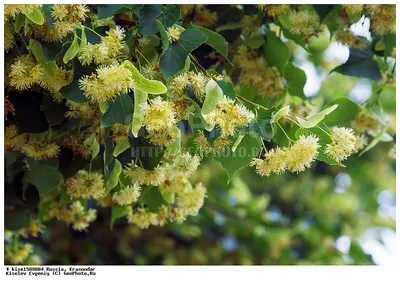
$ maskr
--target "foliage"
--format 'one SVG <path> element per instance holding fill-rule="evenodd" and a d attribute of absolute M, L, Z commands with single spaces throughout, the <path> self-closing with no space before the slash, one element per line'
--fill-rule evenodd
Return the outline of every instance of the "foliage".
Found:
<path fill-rule="evenodd" d="M 373 262 L 357 240 L 367 229 L 378 226 L 394 228 L 394 221 L 381 216 L 378 211 L 377 194 L 388 190 L 394 193 L 395 128 L 395 5 L 151 5 L 11 4 L 5 6 L 5 187 L 6 263 L 14 264 L 60 263 L 65 264 L 339 264 L 347 263 L 368 264 Z M 310 79 L 302 66 L 300 56 L 322 72 L 323 82 L 318 94 L 311 97 L 304 87 Z M 349 47 L 349 58 L 345 63 L 329 60 L 324 54 L 333 42 Z M 372 94 L 361 102 L 351 97 L 350 90 L 361 81 L 371 84 Z M 349 28 L 363 17 L 369 17 L 371 38 L 360 37 Z M 333 243 L 341 236 L 350 236 L 351 246 L 347 255 L 341 254 Z M 341 177 L 349 177 L 351 182 L 340 183 Z"/>

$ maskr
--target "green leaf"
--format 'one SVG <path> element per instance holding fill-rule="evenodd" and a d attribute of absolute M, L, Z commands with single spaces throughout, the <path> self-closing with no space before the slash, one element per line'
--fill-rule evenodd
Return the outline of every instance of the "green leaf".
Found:
<path fill-rule="evenodd" d="M 63 121 L 66 110 L 66 108 L 64 104 L 55 102 L 52 97 L 48 96 L 44 96 L 41 103 L 40 110 L 43 111 L 50 126 L 58 125 L 59 124 Z"/>
<path fill-rule="evenodd" d="M 176 136 L 173 142 L 169 145 L 168 146 L 166 151 L 168 154 L 175 155 L 180 152 L 181 148 L 181 132 L 179 128 L 177 127 L 175 128 L 176 132 Z"/>
<path fill-rule="evenodd" d="M 81 26 L 81 37 L 80 46 L 80 50 L 83 50 L 86 46 L 88 42 L 87 39 L 86 32 L 84 26 Z"/>
<path fill-rule="evenodd" d="M 395 49 L 396 45 L 396 34 L 388 34 L 383 36 L 383 40 L 385 47 L 384 51 L 385 57 L 392 57 L 392 52 L 394 47 Z"/>
<path fill-rule="evenodd" d="M 180 7 L 177 5 L 160 5 L 156 4 L 154 5 L 144 5 L 142 9 L 139 12 L 139 21 L 140 31 L 144 34 L 153 34 L 157 33 L 158 29 L 157 25 L 156 20 L 159 20 L 166 29 L 176 23 L 181 17 L 180 11 Z"/>
<path fill-rule="evenodd" d="M 327 15 L 334 9 L 334 5 L 330 4 L 315 4 L 313 6 L 315 10 L 319 16 L 320 20 L 321 23 Z"/>
<path fill-rule="evenodd" d="M 4 228 L 11 231 L 16 231 L 29 225 L 30 217 L 28 211 L 23 209 L 16 209 L 18 210 L 13 210 L 5 212 L 4 217 Z"/>
<path fill-rule="evenodd" d="M 74 37 L 72 44 L 69 47 L 64 55 L 63 60 L 63 61 L 65 64 L 69 62 L 68 61 L 72 60 L 77 55 L 80 50 L 80 45 L 78 41 L 78 37 L 76 33 L 75 32 Z"/>
<path fill-rule="evenodd" d="M 134 110 L 132 122 L 132 128 L 131 126 L 132 133 L 134 137 L 137 137 L 139 131 L 142 126 L 144 118 L 144 114 L 145 108 L 143 107 L 147 105 L 147 102 L 148 94 L 138 89 L 135 89 L 134 98 Z"/>
<path fill-rule="evenodd" d="M 133 10 L 129 8 L 127 4 L 98 4 L 97 7 L 98 14 L 98 18 L 99 20 L 119 14 Z"/>
<path fill-rule="evenodd" d="M 120 153 L 121 153 L 130 148 L 130 143 L 128 138 L 127 138 L 122 141 L 118 141 L 113 151 L 113 155 L 114 157 L 118 157 Z"/>
<path fill-rule="evenodd" d="M 156 23 L 160 33 L 162 41 L 162 46 L 163 52 L 168 49 L 169 45 L 169 40 L 168 35 L 165 29 L 160 20 L 156 20 Z"/>
<path fill-rule="evenodd" d="M 268 141 L 270 141 L 273 137 L 276 131 L 276 124 L 272 124 L 271 121 L 272 114 L 276 111 L 276 107 L 266 111 L 260 111 L 258 114 L 257 119 L 252 122 L 249 127 L 249 131 L 257 133 L 264 139 Z"/>
<path fill-rule="evenodd" d="M 307 79 L 305 72 L 301 69 L 295 66 L 291 63 L 287 63 L 289 64 L 285 67 L 285 72 L 284 78 L 286 79 L 288 88 L 289 94 L 293 96 L 297 96 L 303 99 L 306 99 L 306 97 L 303 90 L 306 83 Z"/>
<path fill-rule="evenodd" d="M 114 224 L 116 220 L 127 215 L 128 209 L 128 207 L 126 206 L 113 206 L 111 209 L 111 214 L 110 229 L 112 230 Z"/>
<path fill-rule="evenodd" d="M 114 166 L 112 171 L 110 172 L 112 173 L 106 173 L 105 176 L 105 183 L 106 191 L 109 192 L 116 187 L 119 181 L 119 178 L 122 171 L 122 166 L 118 159 L 114 159 Z"/>
<path fill-rule="evenodd" d="M 247 46 L 252 49 L 257 49 L 261 47 L 265 42 L 265 37 L 263 33 L 261 32 L 261 28 L 258 28 L 257 30 L 250 35 L 248 39 L 244 42 L 246 46 Z"/>
<path fill-rule="evenodd" d="M 217 33 L 206 28 L 193 24 L 192 24 L 196 29 L 202 32 L 206 35 L 207 39 L 205 43 L 216 50 L 228 60 L 228 44 L 224 37 Z"/>
<path fill-rule="evenodd" d="M 92 160 L 99 154 L 100 150 L 100 146 L 96 138 L 96 135 L 94 134 L 92 134 L 84 141 L 84 145 L 86 145 L 90 147 L 91 149 L 91 156 L 92 156 L 91 160 Z"/>
<path fill-rule="evenodd" d="M 131 98 L 128 94 L 120 94 L 111 104 L 110 102 L 107 112 L 103 115 L 102 120 L 102 127 L 107 127 L 113 124 L 124 124 L 126 125 L 130 123 L 132 119 L 132 115 L 134 107 L 133 102 Z"/>
<path fill-rule="evenodd" d="M 21 29 L 25 22 L 25 15 L 23 13 L 19 13 L 16 18 L 14 28 L 15 32 L 19 33 L 20 29 Z"/>
<path fill-rule="evenodd" d="M 346 63 L 336 68 L 332 71 L 338 72 L 345 75 L 366 78 L 374 80 L 381 80 L 382 78 L 378 64 L 373 58 L 374 55 L 371 48 L 371 44 L 368 44 L 366 48 L 360 49 L 350 48 L 350 54 L 348 59 Z"/>
<path fill-rule="evenodd" d="M 264 55 L 266 58 L 269 64 L 276 67 L 283 76 L 284 74 L 285 68 L 288 63 L 290 55 L 289 49 L 288 48 L 285 43 L 282 42 L 275 34 L 276 33 L 269 31 L 266 36 L 267 37 L 267 41 L 264 45 Z"/>
<path fill-rule="evenodd" d="M 78 79 L 74 79 L 70 84 L 60 89 L 60 93 L 66 98 L 74 102 L 79 103 L 84 103 L 89 101 L 89 100 L 84 94 L 84 93 L 79 87 Z"/>
<path fill-rule="evenodd" d="M 154 186 L 149 186 L 151 187 L 146 188 L 143 193 L 141 198 L 141 202 L 146 205 L 149 209 L 150 211 L 155 212 L 162 205 L 166 204 L 166 202 L 160 192 L 158 188 Z"/>
<path fill-rule="evenodd" d="M 357 104 L 345 97 L 340 97 L 334 100 L 328 105 L 332 105 L 337 104 L 338 106 L 334 112 L 325 117 L 324 121 L 327 125 L 334 126 L 348 126 L 351 121 L 354 120 L 359 110 L 359 106 Z"/>
<path fill-rule="evenodd" d="M 223 91 L 213 79 L 210 79 L 207 84 L 206 87 L 206 94 L 203 105 L 201 109 L 201 113 L 203 116 L 208 114 L 214 110 L 216 108 L 218 100 L 220 100 L 223 96 Z"/>
<path fill-rule="evenodd" d="M 42 195 L 52 190 L 57 188 L 58 185 L 62 178 L 62 176 L 58 169 L 58 164 L 55 164 L 55 162 L 47 161 L 29 161 L 29 166 L 30 168 L 27 174 L 27 181 L 35 186 L 41 195 Z"/>
<path fill-rule="evenodd" d="M 169 204 L 174 204 L 175 200 L 175 193 L 173 193 L 165 192 L 161 191 L 161 194 L 164 200 Z"/>
<path fill-rule="evenodd" d="M 310 128 L 314 127 L 321 121 L 325 118 L 325 116 L 329 114 L 335 110 L 338 106 L 336 103 L 328 108 L 319 112 L 319 113 L 314 114 L 305 120 L 299 117 L 296 117 L 300 125 L 304 128 Z"/>
<path fill-rule="evenodd" d="M 261 149 L 261 140 L 258 134 L 252 133 L 246 133 L 239 144 L 234 153 L 230 148 L 226 148 L 223 152 L 219 153 L 214 156 L 214 160 L 220 162 L 226 171 L 228 175 L 228 183 L 231 181 L 237 171 L 246 166 L 255 158 Z"/>
<path fill-rule="evenodd" d="M 219 80 L 221 81 L 217 81 L 218 86 L 220 87 L 224 95 L 233 100 L 237 99 L 236 98 L 236 92 L 232 83 L 230 82 L 225 81 L 223 80 Z"/>
<path fill-rule="evenodd" d="M 275 113 L 273 114 L 271 119 L 271 123 L 275 123 L 279 121 L 280 119 L 288 114 L 289 114 L 290 110 L 290 105 L 288 105 L 280 109 Z"/>
<path fill-rule="evenodd" d="M 102 114 L 103 114 L 107 111 L 108 107 L 108 103 L 105 101 L 99 101 L 99 109 Z"/>
<path fill-rule="evenodd" d="M 238 29 L 242 27 L 242 23 L 240 22 L 232 22 L 234 23 L 229 23 L 216 27 L 216 32 L 218 32 L 226 30 L 233 30 Z"/>
<path fill-rule="evenodd" d="M 42 66 L 44 68 L 45 72 L 51 76 L 55 75 L 56 71 L 58 68 L 54 60 L 55 59 L 55 55 L 50 55 L 48 49 L 43 49 L 41 43 L 38 41 L 34 39 L 30 39 L 29 43 L 29 47 L 36 59 Z"/>
<path fill-rule="evenodd" d="M 126 60 L 127 61 L 124 61 L 122 65 L 126 68 L 130 70 L 134 81 L 133 84 L 135 89 L 138 89 L 149 94 L 163 94 L 167 92 L 167 87 L 160 81 L 156 80 L 152 80 L 145 78 L 131 62 Z"/>
<path fill-rule="evenodd" d="M 44 18 L 42 13 L 40 9 L 39 8 L 35 8 L 28 12 L 23 12 L 27 18 L 28 18 L 34 23 L 39 25 L 43 25 L 44 23 Z"/>
<path fill-rule="evenodd" d="M 197 48 L 207 40 L 207 38 L 204 33 L 196 29 L 187 29 L 182 33 L 179 41 L 172 44 L 169 47 L 160 58 L 160 67 L 165 79 L 167 79 L 171 76 L 175 74 L 184 68 L 187 57 L 193 50 Z"/>

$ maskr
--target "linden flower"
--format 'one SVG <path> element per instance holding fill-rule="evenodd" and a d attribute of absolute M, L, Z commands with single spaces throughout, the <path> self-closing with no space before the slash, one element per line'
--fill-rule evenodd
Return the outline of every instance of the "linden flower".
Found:
<path fill-rule="evenodd" d="M 58 67 L 57 66 L 56 73 L 52 76 L 48 75 L 45 73 L 40 77 L 39 81 L 39 85 L 43 88 L 47 90 L 52 93 L 59 93 L 59 90 L 63 87 L 67 85 L 72 81 L 73 75 L 73 71 L 71 70 L 66 70 L 62 68 Z M 64 98 L 63 95 L 62 98 Z"/>
<path fill-rule="evenodd" d="M 12 244 L 10 244 L 5 246 L 5 259 L 9 261 L 12 264 L 19 264 L 23 263 L 25 259 L 27 259 L 29 255 L 33 252 L 33 247 L 31 244 L 27 244 L 21 245 L 16 246 Z"/>
<path fill-rule="evenodd" d="M 286 170 L 287 166 L 287 158 L 290 157 L 287 150 L 282 150 L 281 148 L 277 148 L 266 152 L 263 160 L 255 158 L 250 164 L 250 166 L 256 166 L 256 171 L 259 175 L 264 176 L 268 176 L 272 173 L 281 174 Z"/>
<path fill-rule="evenodd" d="M 350 128 L 338 127 L 332 127 L 331 130 L 332 137 L 334 141 L 330 144 L 327 145 L 326 149 L 326 153 L 331 157 L 338 162 L 345 160 L 355 151 L 356 139 L 354 134 L 354 130 Z"/>
<path fill-rule="evenodd" d="M 140 193 L 141 187 L 136 183 L 133 184 L 135 185 L 130 185 L 119 191 L 114 193 L 112 197 L 113 202 L 117 203 L 117 204 L 122 206 L 131 204 L 137 201 L 140 195 Z"/>
<path fill-rule="evenodd" d="M 4 7 L 4 17 L 6 20 L 10 18 L 15 18 L 19 13 L 23 13 L 26 14 L 31 12 L 35 9 L 39 8 L 43 5 L 39 4 L 5 4 Z"/>
<path fill-rule="evenodd" d="M 198 8 L 200 9 L 196 9 L 195 18 L 194 17 L 196 24 L 197 24 L 204 27 L 209 28 L 213 26 L 214 26 L 218 19 L 217 13 L 216 12 L 212 12 L 209 10 L 205 8 Z"/>
<path fill-rule="evenodd" d="M 102 66 L 97 69 L 97 75 L 93 73 L 90 77 L 86 75 L 79 80 L 79 85 L 80 89 L 84 91 L 86 96 L 90 98 L 94 102 L 105 102 L 114 99 L 117 95 L 126 93 L 133 88 L 133 79 L 131 75 L 130 71 L 122 66 Z"/>
<path fill-rule="evenodd" d="M 362 13 L 364 6 L 363 4 L 341 4 L 342 8 L 346 11 L 347 14 L 352 15 L 360 13 Z"/>
<path fill-rule="evenodd" d="M 121 50 L 123 49 L 123 43 L 122 41 L 125 37 L 125 30 L 117 25 L 115 29 L 111 29 L 105 33 L 107 35 L 101 38 L 101 43 L 93 45 L 88 43 L 80 53 L 78 58 L 83 65 L 90 65 L 93 61 L 96 65 L 107 63 L 121 54 Z"/>
<path fill-rule="evenodd" d="M 236 130 L 249 124 L 254 118 L 254 114 L 250 111 L 246 109 L 243 105 L 238 105 L 231 99 L 225 96 L 223 96 L 218 102 L 215 110 L 208 114 L 203 116 L 206 122 L 212 124 L 217 124 L 220 129 L 223 136 L 231 136 L 235 134 Z"/>
<path fill-rule="evenodd" d="M 191 85 L 196 96 L 201 101 L 205 93 L 206 83 L 207 85 L 208 79 L 201 73 L 188 72 L 188 77 L 190 85 Z"/>
<path fill-rule="evenodd" d="M 299 11 L 293 11 L 289 16 L 289 21 L 291 24 L 289 28 L 292 33 L 295 34 L 299 35 L 310 36 L 316 33 L 316 32 L 319 27 L 319 18 L 318 13 L 307 10 L 303 10 Z"/>
<path fill-rule="evenodd" d="M 127 166 L 123 171 L 126 176 L 134 183 L 136 182 L 139 184 L 159 186 L 165 179 L 165 173 L 164 175 L 163 170 L 161 167 L 157 167 L 153 170 L 147 170 L 143 168 L 138 166 L 132 161 L 132 163 Z"/>
<path fill-rule="evenodd" d="M 62 21 L 66 16 L 67 16 L 68 12 L 66 8 L 66 5 L 62 4 L 54 4 L 52 7 L 52 9 L 51 16 L 56 20 Z"/>
<path fill-rule="evenodd" d="M 371 18 L 371 29 L 377 34 L 383 35 L 384 34 L 394 33 L 396 30 L 396 5 L 378 4 L 370 5 L 366 5 L 369 17 Z"/>
<path fill-rule="evenodd" d="M 286 4 L 274 5 L 270 4 L 272 5 L 265 5 L 264 9 L 266 10 L 267 15 L 271 18 L 276 18 L 285 12 L 289 7 L 290 6 Z"/>
<path fill-rule="evenodd" d="M 155 226 L 164 226 L 167 222 L 170 216 L 169 213 L 169 209 L 167 206 L 163 205 L 158 208 L 157 212 L 154 217 L 151 218 L 151 224 Z"/>
<path fill-rule="evenodd" d="M 354 33 L 349 30 L 343 30 L 335 33 L 335 36 L 336 40 L 343 44 L 357 49 L 361 49 L 365 47 L 367 45 L 367 41 L 359 38 Z"/>
<path fill-rule="evenodd" d="M 190 104 L 190 103 L 186 98 L 182 97 L 175 97 L 170 101 L 173 103 L 173 107 L 175 114 L 176 118 L 179 120 L 188 120 L 191 113 L 195 110 L 194 106 Z"/>
<path fill-rule="evenodd" d="M 60 151 L 60 149 L 58 145 L 54 143 L 41 143 L 40 141 L 36 140 L 28 140 L 30 141 L 26 144 L 21 145 L 20 151 L 30 157 L 37 160 L 44 159 L 52 158 L 57 156 Z"/>
<path fill-rule="evenodd" d="M 146 136 L 150 141 L 153 144 L 160 147 L 165 146 L 165 147 L 171 144 L 175 139 L 178 133 L 175 127 L 171 127 L 163 131 L 149 131 L 147 135 Z"/>
<path fill-rule="evenodd" d="M 150 226 L 153 221 L 154 223 L 155 214 L 150 212 L 145 208 L 139 208 L 135 210 L 135 213 L 133 213 L 132 206 L 128 208 L 127 218 L 128 222 L 136 225 L 140 228 L 142 229 L 146 229 Z"/>
<path fill-rule="evenodd" d="M 170 43 L 172 43 L 178 41 L 183 30 L 181 28 L 174 26 L 172 26 L 167 29 L 168 38 Z"/>
<path fill-rule="evenodd" d="M 163 165 L 166 169 L 165 170 L 170 176 L 175 177 L 182 177 L 186 178 L 192 175 L 197 169 L 200 163 L 200 159 L 199 156 L 195 155 L 192 156 L 190 153 L 186 152 L 187 153 L 179 153 L 173 156 L 171 155 L 165 155 L 163 158 Z"/>
<path fill-rule="evenodd" d="M 320 146 L 318 142 L 319 138 L 313 135 L 306 136 L 302 135 L 289 149 L 287 153 L 287 169 L 292 172 L 297 172 L 295 173 L 301 172 L 305 170 L 305 168 L 310 168 L 312 163 L 318 155 L 318 150 Z"/>
<path fill-rule="evenodd" d="M 13 25 L 5 21 L 4 24 L 4 48 L 6 52 L 10 49 L 15 45 Z"/>
<path fill-rule="evenodd" d="M 189 189 L 177 194 L 176 205 L 180 208 L 188 215 L 192 215 L 194 216 L 198 214 L 199 209 L 203 206 L 204 202 L 204 198 L 206 197 L 206 188 L 200 183 L 196 185 L 194 189 Z"/>
<path fill-rule="evenodd" d="M 214 149 L 217 151 L 222 151 L 232 143 L 230 139 L 228 137 L 224 136 L 219 136 L 214 142 Z"/>
<path fill-rule="evenodd" d="M 162 183 L 159 187 L 160 191 L 168 193 L 178 193 L 184 191 L 189 184 L 190 186 L 190 184 L 189 180 L 185 177 L 174 175 L 174 173 L 169 170 L 166 169 L 166 171 L 171 173 L 167 173 L 167 180 Z"/>
<path fill-rule="evenodd" d="M 10 85 L 14 87 L 18 90 L 24 90 L 29 88 L 39 81 L 43 74 L 43 68 L 39 65 L 34 62 L 33 58 L 29 55 L 20 55 L 11 66 L 11 70 L 9 74 L 10 80 Z"/>
<path fill-rule="evenodd" d="M 144 114 L 144 121 L 143 123 L 146 127 L 148 131 L 159 131 L 166 130 L 172 127 L 175 123 L 175 112 L 173 111 L 171 103 L 168 101 L 163 101 L 161 97 L 159 96 L 151 100 L 149 107 L 146 107 Z"/>
<path fill-rule="evenodd" d="M 354 153 L 356 153 L 360 151 L 365 148 L 365 147 L 368 143 L 368 139 L 367 138 L 364 134 L 361 134 L 356 136 L 356 141 L 355 146 Z"/>
<path fill-rule="evenodd" d="M 187 86 L 190 82 L 189 83 L 188 73 L 184 73 L 175 77 L 174 77 L 171 83 L 171 87 L 176 94 L 182 96 L 180 95 L 184 95 L 184 92 Z"/>
<path fill-rule="evenodd" d="M 196 147 L 207 154 L 211 152 L 213 150 L 210 143 L 202 131 L 198 131 L 197 134 L 196 138 L 194 140 Z"/>
<path fill-rule="evenodd" d="M 111 133 L 111 138 L 114 142 L 118 142 L 126 140 L 128 137 L 130 127 L 129 125 L 117 124 L 113 124 L 112 126 L 111 124 L 112 135 Z"/>
<path fill-rule="evenodd" d="M 67 194 L 75 198 L 80 198 L 87 199 L 92 198 L 96 199 L 100 198 L 104 196 L 105 192 L 104 184 L 102 175 L 98 173 L 89 173 L 81 169 L 74 177 L 68 179 L 65 183 L 67 190 Z"/>
<path fill-rule="evenodd" d="M 70 209 L 69 211 L 73 218 L 72 223 L 73 223 L 72 227 L 74 230 L 78 230 L 80 231 L 86 229 L 89 225 L 89 223 L 94 221 L 97 217 L 97 210 L 93 209 L 88 209 L 87 212 L 80 201 L 75 201 L 70 205 Z"/>

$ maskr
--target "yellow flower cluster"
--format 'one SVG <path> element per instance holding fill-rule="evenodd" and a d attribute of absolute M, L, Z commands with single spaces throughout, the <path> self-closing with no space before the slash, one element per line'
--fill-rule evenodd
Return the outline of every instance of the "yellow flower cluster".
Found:
<path fill-rule="evenodd" d="M 179 120 L 187 120 L 189 119 L 189 115 L 195 110 L 194 106 L 192 106 L 190 102 L 186 98 L 177 96 L 178 97 L 175 97 L 171 100 L 176 117 Z"/>
<path fill-rule="evenodd" d="M 113 192 L 112 200 L 119 205 L 123 206 L 124 205 L 128 205 L 133 203 L 137 201 L 140 195 L 141 188 L 138 183 L 134 183 L 133 185 L 130 185 L 114 193 Z"/>
<path fill-rule="evenodd" d="M 76 23 L 85 20 L 86 15 L 89 11 L 89 10 L 86 5 L 74 4 L 53 4 L 52 9 L 51 16 L 57 21 L 66 21 L 72 23 Z"/>
<path fill-rule="evenodd" d="M 114 99 L 117 95 L 126 93 L 133 88 L 133 79 L 129 70 L 121 65 L 117 66 L 101 66 L 97 68 L 97 74 L 87 75 L 83 77 L 79 80 L 79 85 L 80 89 L 84 91 L 84 94 L 88 97 L 94 102 L 105 102 Z"/>
<path fill-rule="evenodd" d="M 231 99 L 225 96 L 224 96 L 218 101 L 216 109 L 208 114 L 203 116 L 205 121 L 210 124 L 216 124 L 221 130 L 221 134 L 224 136 L 230 136 L 234 135 L 237 130 L 249 124 L 254 118 L 254 114 L 242 105 L 235 104 L 234 100 Z"/>
<path fill-rule="evenodd" d="M 134 224 L 140 228 L 142 229 L 146 229 L 151 225 L 158 226 L 162 226 L 166 224 L 169 216 L 169 210 L 167 206 L 163 205 L 156 211 L 158 212 L 150 212 L 148 209 L 144 208 L 137 208 L 134 213 L 132 207 L 128 207 L 127 219 L 129 223 Z"/>
<path fill-rule="evenodd" d="M 33 138 L 29 138 L 28 142 L 20 145 L 20 151 L 30 157 L 37 160 L 43 159 L 47 159 L 56 157 L 60 151 L 60 149 L 58 145 L 54 143 L 44 143 L 41 141 L 37 140 Z"/>
<path fill-rule="evenodd" d="M 345 10 L 348 15 L 352 15 L 356 14 L 361 13 L 363 12 L 364 4 L 341 4 L 341 7 Z"/>
<path fill-rule="evenodd" d="M 4 48 L 6 52 L 10 49 L 15 45 L 14 34 L 14 29 L 12 24 L 5 21 L 4 24 Z"/>
<path fill-rule="evenodd" d="M 279 71 L 276 67 L 266 67 L 266 63 L 262 57 L 258 57 L 254 51 L 249 51 L 246 46 L 240 45 L 233 59 L 233 62 L 238 65 L 241 70 L 240 75 L 240 81 L 244 84 L 248 84 L 253 86 L 257 91 L 261 95 L 267 97 L 275 97 L 283 93 L 285 88 L 281 75 Z"/>
<path fill-rule="evenodd" d="M 39 219 L 30 219 L 29 224 L 25 227 L 19 230 L 18 233 L 22 236 L 26 238 L 29 236 L 35 237 L 39 236 L 38 235 L 42 230 L 43 225 L 41 223 Z"/>
<path fill-rule="evenodd" d="M 81 52 L 78 58 L 83 65 L 88 65 L 93 62 L 98 65 L 101 64 L 108 64 L 114 60 L 117 56 L 121 54 L 121 50 L 123 47 L 123 42 L 122 42 L 125 37 L 125 30 L 117 25 L 115 29 L 111 29 L 105 33 L 108 34 L 101 38 L 101 43 L 95 44 L 88 43 Z"/>
<path fill-rule="evenodd" d="M 368 138 L 364 135 L 366 134 L 359 134 L 355 136 L 356 138 L 354 153 L 356 153 L 360 151 L 365 148 L 365 147 L 368 143 Z"/>
<path fill-rule="evenodd" d="M 26 143 L 27 138 L 27 134 L 19 134 L 17 127 L 14 125 L 10 125 L 5 128 L 4 143 L 5 149 L 6 151 L 13 150 L 20 150 L 22 145 Z"/>
<path fill-rule="evenodd" d="M 373 115 L 368 112 L 364 111 L 360 111 L 357 115 L 354 121 L 351 122 L 351 126 L 355 130 L 360 133 L 365 132 L 372 134 L 379 132 L 381 126 L 380 123 Z"/>
<path fill-rule="evenodd" d="M 396 29 L 396 5 L 382 4 L 372 4 L 367 6 L 367 14 L 371 19 L 371 29 L 377 34 L 383 35 L 384 34 L 395 33 Z"/>
<path fill-rule="evenodd" d="M 119 124 L 112 124 L 111 127 L 112 133 L 110 137 L 115 142 L 120 142 L 125 140 L 128 139 L 129 129 L 130 131 L 130 127 L 129 125 Z"/>
<path fill-rule="evenodd" d="M 196 72 L 191 71 L 182 74 L 175 77 L 174 78 L 171 83 L 171 86 L 175 94 L 179 96 L 183 96 L 186 88 L 188 87 L 186 86 L 191 86 L 197 98 L 198 98 L 201 102 L 203 98 L 205 93 L 205 87 L 208 81 L 207 77 L 206 77 L 200 72 L 196 73 Z"/>
<path fill-rule="evenodd" d="M 327 145 L 326 149 L 326 153 L 335 160 L 339 162 L 345 160 L 355 151 L 356 139 L 353 129 L 341 127 L 332 127 L 331 130 L 332 137 L 334 141 L 330 144 Z"/>
<path fill-rule="evenodd" d="M 222 151 L 228 146 L 232 143 L 228 136 L 220 136 L 215 139 L 212 147 L 210 143 L 202 131 L 198 131 L 195 139 L 194 140 L 195 143 L 197 148 L 201 151 L 207 154 L 213 152 L 213 151 L 217 152 L 221 152 Z"/>
<path fill-rule="evenodd" d="M 9 244 L 5 246 L 5 260 L 10 262 L 12 264 L 21 264 L 32 254 L 33 250 L 33 246 L 30 244 Z"/>
<path fill-rule="evenodd" d="M 66 189 L 67 194 L 72 197 L 76 198 L 80 198 L 87 199 L 92 198 L 97 199 L 103 197 L 105 193 L 104 183 L 102 174 L 96 173 L 89 173 L 81 169 L 75 176 L 67 179 L 65 183 Z"/>
<path fill-rule="evenodd" d="M 339 42 L 343 44 L 357 49 L 361 49 L 367 46 L 367 41 L 359 38 L 354 33 L 349 30 L 342 30 L 335 33 L 335 39 Z"/>
<path fill-rule="evenodd" d="M 35 84 L 39 85 L 43 88 L 46 89 L 52 93 L 58 93 L 61 88 L 69 84 L 73 76 L 73 71 L 57 67 L 55 75 L 51 76 L 45 73 L 42 66 L 36 63 L 30 55 L 20 55 L 16 60 L 11 66 L 11 70 L 9 74 L 10 80 L 10 85 L 14 87 L 18 90 L 25 90 L 32 87 Z"/>
<path fill-rule="evenodd" d="M 263 159 L 254 158 L 250 165 L 251 166 L 255 166 L 256 172 L 262 176 L 269 176 L 271 173 L 280 174 L 287 170 L 293 173 L 303 172 L 306 168 L 310 168 L 312 163 L 318 155 L 318 150 L 320 146 L 318 142 L 319 138 L 313 135 L 306 136 L 302 135 L 290 148 L 278 148 L 270 150 L 266 152 Z"/>
<path fill-rule="evenodd" d="M 266 5 L 256 5 L 259 10 L 264 11 L 265 11 L 268 16 L 269 17 L 274 19 L 276 18 L 287 11 L 289 9 L 289 5 L 285 4 L 268 4 Z"/>
<path fill-rule="evenodd" d="M 317 34 L 320 25 L 319 18 L 318 14 L 315 11 L 311 10 L 300 10 L 298 11 L 294 11 L 289 15 L 289 19 L 290 23 L 289 29 L 293 34 L 300 35 L 307 37 Z"/>
<path fill-rule="evenodd" d="M 206 188 L 200 183 L 195 186 L 195 188 L 187 189 L 177 194 L 177 207 L 184 211 L 185 216 L 188 215 L 196 216 L 198 213 L 199 209 L 203 206 L 204 202 L 204 198 L 206 197 Z"/>
<path fill-rule="evenodd" d="M 67 100 L 65 104 L 69 110 L 65 113 L 65 117 L 70 118 L 78 118 L 80 119 L 92 121 L 97 120 L 101 117 L 100 112 L 98 108 L 98 104 L 88 103 L 77 103 L 70 100 Z"/>
<path fill-rule="evenodd" d="M 7 20 L 11 18 L 16 18 L 16 16 L 20 13 L 24 13 L 24 14 L 32 12 L 35 9 L 41 8 L 42 5 L 40 4 L 5 4 L 4 7 L 4 18 Z"/>
<path fill-rule="evenodd" d="M 158 96 L 150 101 L 150 106 L 147 106 L 144 113 L 144 122 L 143 122 L 146 127 L 147 131 L 152 132 L 158 132 L 170 129 L 173 127 L 176 121 L 175 118 L 175 113 L 173 110 L 172 103 L 168 101 L 164 101 L 160 96 Z"/>
<path fill-rule="evenodd" d="M 157 167 L 153 170 L 149 170 L 145 169 L 144 168 L 137 165 L 132 161 L 132 163 L 127 166 L 123 171 L 123 172 L 133 183 L 137 183 L 140 185 L 144 184 L 145 185 L 152 185 L 157 186 L 161 184 L 165 179 L 165 176 L 162 168 L 161 167 Z"/>
<path fill-rule="evenodd" d="M 81 231 L 87 228 L 91 222 L 95 221 L 97 217 L 97 210 L 89 208 L 87 211 L 80 201 L 76 201 L 68 206 L 65 205 L 53 204 L 47 212 L 47 216 L 51 217 L 55 217 L 59 220 L 63 221 L 68 224 L 72 224 L 73 229 Z"/>
<path fill-rule="evenodd" d="M 183 31 L 183 29 L 176 26 L 172 26 L 167 29 L 167 33 L 169 42 L 172 43 L 178 41 L 180 38 L 180 36 Z"/>
<path fill-rule="evenodd" d="M 71 149 L 71 150 L 74 155 L 74 156 L 79 155 L 83 156 L 85 158 L 89 158 L 91 153 L 91 149 L 90 146 L 83 144 L 84 138 L 81 134 L 77 136 L 71 136 L 64 138 L 64 139 L 61 146 L 65 148 L 67 148 Z"/>
<path fill-rule="evenodd" d="M 212 12 L 208 9 L 203 6 L 205 5 L 196 5 L 195 14 L 194 21 L 195 19 L 196 24 L 197 24 L 204 27 L 209 28 L 215 25 L 218 19 L 218 16 L 216 12 Z"/>

